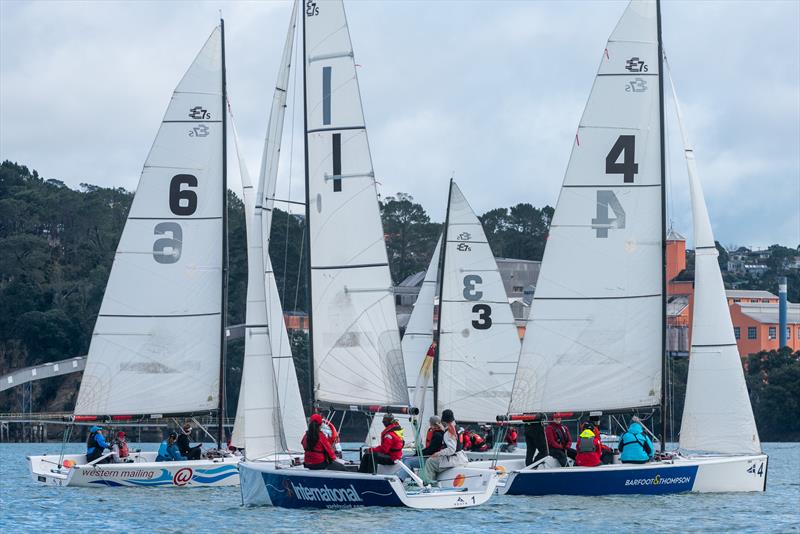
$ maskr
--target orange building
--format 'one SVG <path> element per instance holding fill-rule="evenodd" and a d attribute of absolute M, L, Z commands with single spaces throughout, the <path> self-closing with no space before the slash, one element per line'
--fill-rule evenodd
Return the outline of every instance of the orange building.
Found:
<path fill-rule="evenodd" d="M 740 355 L 745 356 L 765 350 L 775 350 L 779 348 L 779 337 L 778 332 L 779 324 L 778 297 L 765 291 L 728 291 L 729 302 L 736 340 Z M 788 303 L 787 324 L 787 345 L 794 351 L 800 350 L 800 304 Z M 735 298 L 730 293 L 738 293 Z M 750 292 L 750 296 L 742 295 Z"/>

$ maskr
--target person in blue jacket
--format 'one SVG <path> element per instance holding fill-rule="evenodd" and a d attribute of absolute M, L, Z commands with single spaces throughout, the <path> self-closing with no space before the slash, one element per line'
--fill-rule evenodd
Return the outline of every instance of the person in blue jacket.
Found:
<path fill-rule="evenodd" d="M 181 455 L 179 450 L 176 444 L 177 436 L 176 432 L 171 432 L 166 440 L 161 442 L 156 460 L 157 462 L 172 461 L 184 461 L 188 459 Z"/>
<path fill-rule="evenodd" d="M 89 431 L 86 444 L 87 448 L 86 453 L 87 463 L 93 462 L 101 457 L 105 449 L 111 449 L 112 445 L 105 440 L 103 433 L 103 428 L 98 426 L 92 426 Z M 110 456 L 109 458 L 104 461 L 110 461 Z"/>
<path fill-rule="evenodd" d="M 653 458 L 655 450 L 652 442 L 648 436 L 644 434 L 643 426 L 634 419 L 629 426 L 627 431 L 620 437 L 618 448 L 621 453 L 620 460 L 623 463 L 643 464 L 649 462 Z"/>

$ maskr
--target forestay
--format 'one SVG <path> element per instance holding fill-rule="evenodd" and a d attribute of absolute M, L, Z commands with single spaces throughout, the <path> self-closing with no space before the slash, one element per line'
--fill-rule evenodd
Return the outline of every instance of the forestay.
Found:
<path fill-rule="evenodd" d="M 406 405 L 408 398 L 388 262 L 379 210 L 376 186 L 367 137 L 351 43 L 342 3 L 337 2 L 308 2 L 304 4 L 305 35 L 307 175 L 313 324 L 312 344 L 314 359 L 315 399 L 324 403 Z"/>
<path fill-rule="evenodd" d="M 520 349 L 519 337 L 503 283 L 497 265 L 481 224 L 456 184 L 451 181 L 444 256 L 439 312 L 440 325 L 437 382 L 437 412 L 452 408 L 459 420 L 483 422 L 492 421 L 507 409 Z"/>
<path fill-rule="evenodd" d="M 76 415 L 182 413 L 218 408 L 221 314 L 223 205 L 222 166 L 222 58 L 220 29 L 216 28 L 174 92 L 147 160 L 119 243 L 94 332 L 75 410 Z"/>
<path fill-rule="evenodd" d="M 510 412 L 542 412 L 622 409 L 658 405 L 661 394 L 662 334 L 662 180 L 660 168 L 660 125 L 656 2 L 634 0 L 627 8 L 604 49 L 600 67 L 580 123 L 550 230 L 522 349 L 510 408 Z"/>
<path fill-rule="evenodd" d="M 717 259 L 718 255 L 701 184 L 697 174 L 694 153 L 684 129 L 677 96 L 673 84 L 672 89 L 685 150 L 693 213 L 695 252 L 695 287 L 691 346 L 686 394 L 680 433 L 680 448 L 688 450 L 724 453 L 761 453 L 761 447 L 732 324 L 724 286 Z"/>

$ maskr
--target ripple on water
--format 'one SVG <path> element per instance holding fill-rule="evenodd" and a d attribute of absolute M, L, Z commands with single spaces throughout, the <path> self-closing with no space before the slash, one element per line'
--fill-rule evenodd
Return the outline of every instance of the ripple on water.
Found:
<path fill-rule="evenodd" d="M 53 451 L 57 444 L 0 444 L 0 521 L 4 532 L 30 531 L 67 532 L 109 529 L 119 532 L 160 530 L 164 532 L 213 531 L 325 532 L 332 530 L 364 534 L 397 528 L 430 534 L 468 529 L 471 533 L 511 528 L 517 531 L 544 533 L 583 529 L 641 534 L 656 532 L 798 532 L 800 521 L 800 443 L 787 444 L 764 444 L 770 458 L 768 489 L 765 493 L 743 494 L 689 494 L 668 496 L 540 497 L 496 497 L 483 506 L 471 509 L 447 511 L 420 511 L 408 509 L 361 509 L 330 511 L 291 510 L 242 507 L 238 488 L 214 488 L 181 491 L 141 488 L 121 489 L 99 488 L 54 488 L 33 483 L 28 474 L 25 455 Z M 80 444 L 71 446 L 77 452 Z"/>

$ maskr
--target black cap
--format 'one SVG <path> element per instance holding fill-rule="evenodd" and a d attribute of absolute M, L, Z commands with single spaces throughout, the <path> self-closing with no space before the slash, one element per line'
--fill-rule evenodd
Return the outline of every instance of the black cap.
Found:
<path fill-rule="evenodd" d="M 177 433 L 173 431 L 169 433 L 168 438 L 177 438 Z"/>
<path fill-rule="evenodd" d="M 442 422 L 449 423 L 454 422 L 454 415 L 452 410 L 448 409 L 447 409 L 442 412 L 442 414 L 441 418 Z"/>

